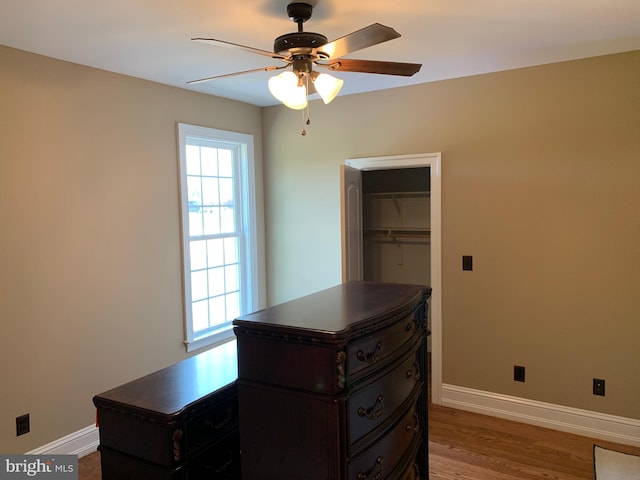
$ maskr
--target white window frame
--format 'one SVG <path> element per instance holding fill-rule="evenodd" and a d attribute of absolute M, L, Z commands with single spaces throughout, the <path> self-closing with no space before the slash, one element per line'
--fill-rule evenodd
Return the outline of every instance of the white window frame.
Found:
<path fill-rule="evenodd" d="M 234 336 L 232 327 L 228 326 L 201 337 L 196 337 L 193 327 L 192 316 L 191 265 L 190 251 L 189 208 L 186 162 L 186 146 L 192 144 L 233 147 L 237 152 L 236 166 L 239 170 L 234 175 L 237 198 L 238 228 L 241 234 L 239 258 L 241 267 L 240 272 L 240 285 L 241 295 L 240 314 L 245 314 L 256 310 L 259 303 L 256 209 L 255 190 L 256 192 L 253 135 L 245 134 L 186 124 L 178 123 L 178 134 L 180 173 L 180 191 L 183 279 L 183 309 L 185 338 L 184 342 L 188 352 L 232 340 Z"/>

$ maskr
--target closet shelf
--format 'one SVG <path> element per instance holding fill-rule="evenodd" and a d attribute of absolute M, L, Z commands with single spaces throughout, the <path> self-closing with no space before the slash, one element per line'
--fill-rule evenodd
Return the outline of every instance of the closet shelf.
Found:
<path fill-rule="evenodd" d="M 377 237 L 400 238 L 430 238 L 430 229 L 417 229 L 415 228 L 407 229 L 376 227 L 378 228 L 365 228 L 364 231 L 365 236 Z"/>
<path fill-rule="evenodd" d="M 430 198 L 430 191 L 414 191 L 412 192 L 390 192 L 368 193 L 364 193 L 363 196 L 370 198 Z"/>

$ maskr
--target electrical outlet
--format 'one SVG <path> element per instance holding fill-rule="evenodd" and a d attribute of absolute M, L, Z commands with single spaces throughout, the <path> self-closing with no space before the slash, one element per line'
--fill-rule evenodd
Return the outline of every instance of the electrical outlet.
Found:
<path fill-rule="evenodd" d="M 605 396 L 605 380 L 603 379 L 598 379 L 594 378 L 593 381 L 593 393 L 594 395 Z"/>
<path fill-rule="evenodd" d="M 514 366 L 514 381 L 523 382 L 525 382 L 525 367 L 523 366 Z"/>
<path fill-rule="evenodd" d="M 463 271 L 472 271 L 473 269 L 473 257 L 469 255 L 464 255 L 462 258 L 462 267 Z"/>
<path fill-rule="evenodd" d="M 28 413 L 18 417 L 16 417 L 16 436 L 20 436 L 30 432 L 30 418 Z"/>

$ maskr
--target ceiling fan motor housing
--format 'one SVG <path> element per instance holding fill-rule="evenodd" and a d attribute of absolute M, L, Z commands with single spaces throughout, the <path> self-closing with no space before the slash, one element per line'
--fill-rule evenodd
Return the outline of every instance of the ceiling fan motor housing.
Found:
<path fill-rule="evenodd" d="M 291 54 L 312 54 L 314 49 L 316 49 L 328 43 L 327 37 L 319 33 L 307 32 L 296 32 L 282 35 L 275 39 L 274 44 L 274 53 L 282 55 L 286 57 Z"/>
<path fill-rule="evenodd" d="M 298 32 L 285 34 L 275 39 L 274 44 L 274 53 L 278 54 L 290 59 L 297 57 L 306 56 L 308 60 L 327 59 L 329 56 L 314 50 L 328 43 L 327 37 L 318 33 L 308 32 L 304 32 L 301 25 L 312 17 L 313 6 L 307 3 L 302 3 L 294 2 L 287 5 L 287 12 L 291 20 L 298 24 Z"/>

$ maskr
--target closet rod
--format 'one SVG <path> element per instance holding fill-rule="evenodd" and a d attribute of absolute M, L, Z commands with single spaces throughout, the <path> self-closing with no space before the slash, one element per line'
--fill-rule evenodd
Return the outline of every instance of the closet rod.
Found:
<path fill-rule="evenodd" d="M 389 238 L 397 237 L 412 238 L 430 238 L 430 231 L 405 230 L 389 229 L 369 229 L 364 232 L 366 236 L 380 237 Z"/>

